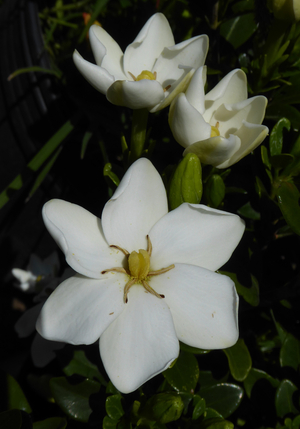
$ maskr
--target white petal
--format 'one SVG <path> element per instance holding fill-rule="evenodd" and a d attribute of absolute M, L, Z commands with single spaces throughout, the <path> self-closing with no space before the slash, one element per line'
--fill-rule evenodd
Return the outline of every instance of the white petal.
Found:
<path fill-rule="evenodd" d="M 97 64 L 109 72 L 113 76 L 117 79 L 126 79 L 126 76 L 123 71 L 122 67 L 122 63 L 123 53 L 120 47 L 114 39 L 101 27 L 97 25 L 91 25 L 89 32 L 89 37 L 94 56 Z"/>
<path fill-rule="evenodd" d="M 205 140 L 199 141 L 187 147 L 183 154 L 184 156 L 188 153 L 195 153 L 199 158 L 203 164 L 207 164 L 219 168 L 226 168 L 222 165 L 241 148 L 241 139 L 236 135 L 230 135 L 228 139 L 218 136 L 209 138 Z"/>
<path fill-rule="evenodd" d="M 164 88 L 164 92 L 165 100 L 150 109 L 150 112 L 155 112 L 161 110 L 166 107 L 170 105 L 172 101 L 176 98 L 176 96 L 183 92 L 185 92 L 193 75 L 195 71 L 194 69 L 189 70 L 189 72 L 187 68 L 185 70 L 180 79 L 179 79 L 169 88 L 168 89 Z"/>
<path fill-rule="evenodd" d="M 181 264 L 176 264 L 175 268 L 164 274 L 151 278 L 150 285 L 156 292 L 165 295 L 165 300 L 171 311 L 178 339 L 183 342 L 193 347 L 205 349 L 220 349 L 229 347 L 235 344 L 238 338 L 238 297 L 234 284 L 230 278 L 196 266 Z"/>
<path fill-rule="evenodd" d="M 107 92 L 107 99 L 113 104 L 128 107 L 132 109 L 140 109 L 145 108 L 150 109 L 157 104 L 162 102 L 165 98 L 165 94 L 160 83 L 154 80 L 146 80 L 145 79 L 138 81 L 117 81 L 111 85 Z"/>
<path fill-rule="evenodd" d="M 157 71 L 157 80 L 162 83 L 163 87 L 170 85 L 172 85 L 186 73 L 186 68 L 191 69 L 197 69 L 204 65 L 204 64 L 208 49 L 208 38 L 205 34 L 200 36 L 197 36 L 180 43 L 173 46 L 167 47 L 164 49 L 153 67 L 153 71 Z"/>
<path fill-rule="evenodd" d="M 174 45 L 174 40 L 171 28 L 167 20 L 163 14 L 157 13 L 150 18 L 144 26 L 134 41 L 126 49 L 124 55 L 124 72 L 126 73 L 130 72 L 137 77 L 143 70 L 147 70 L 151 71 L 155 62 L 165 47 Z"/>
<path fill-rule="evenodd" d="M 82 56 L 75 50 L 73 56 L 73 60 L 76 66 L 79 71 L 90 84 L 97 90 L 103 94 L 106 94 L 108 88 L 112 85 L 115 80 L 113 76 L 107 71 L 103 68 L 84 60 Z"/>
<path fill-rule="evenodd" d="M 241 69 L 236 69 L 226 75 L 205 97 L 205 109 L 204 118 L 206 122 L 210 122 L 213 114 L 218 108 L 222 104 L 234 104 L 247 99 L 248 94 L 247 91 L 247 79 L 245 74 Z"/>
<path fill-rule="evenodd" d="M 109 244 L 120 246 L 130 252 L 141 249 L 146 249 L 147 244 L 146 237 L 154 224 L 163 216 L 168 212 L 166 192 L 161 177 L 150 161 L 142 157 L 129 168 L 111 199 L 106 203 L 102 215 L 102 223 L 105 236 Z"/>
<path fill-rule="evenodd" d="M 241 142 L 241 147 L 230 157 L 226 161 L 216 167 L 220 168 L 226 168 L 234 164 L 247 155 L 263 142 L 263 141 L 268 134 L 269 130 L 266 126 L 260 125 L 251 124 L 245 121 L 243 121 L 242 127 L 237 131 L 236 135 L 240 138 Z"/>
<path fill-rule="evenodd" d="M 243 120 L 255 124 L 261 124 L 265 115 L 265 112 L 267 103 L 267 99 L 262 96 L 256 96 L 258 97 L 253 97 L 236 104 L 232 105 L 222 104 L 215 112 L 212 117 L 211 121 L 211 125 L 215 125 L 215 123 L 219 122 L 219 131 L 221 136 L 228 138 L 230 134 L 236 134 L 237 130 L 241 127 Z"/>
<path fill-rule="evenodd" d="M 211 126 L 205 122 L 201 114 L 189 102 L 185 94 L 181 93 L 177 97 L 172 103 L 169 113 L 169 124 L 174 137 L 177 142 L 185 148 L 199 140 L 203 140 L 209 138 L 211 134 Z"/>
<path fill-rule="evenodd" d="M 45 339 L 70 343 L 71 344 L 92 344 L 98 339 L 102 333 L 122 312 L 124 308 L 123 295 L 124 287 L 127 281 L 127 276 L 120 273 L 109 273 L 101 280 L 97 280 L 91 279 L 78 275 L 66 280 L 54 290 L 44 305 L 37 322 L 36 329 Z"/>
<path fill-rule="evenodd" d="M 187 99 L 190 104 L 202 114 L 205 112 L 205 93 L 204 89 L 206 82 L 206 67 L 201 67 L 196 70 L 193 76 L 185 94 Z"/>
<path fill-rule="evenodd" d="M 100 338 L 100 351 L 102 360 L 107 373 L 112 382 L 118 390 L 124 393 L 129 393 L 135 390 L 148 380 L 168 368 L 174 359 L 178 358 L 179 347 L 170 310 L 164 299 L 160 299 L 151 294 L 145 292 L 144 288 L 135 284 L 129 291 L 128 301 L 123 312 L 107 329 Z"/>
<path fill-rule="evenodd" d="M 153 246 L 150 270 L 158 270 L 169 265 L 179 263 L 183 263 L 195 265 L 215 271 L 227 262 L 242 237 L 245 228 L 243 220 L 239 216 L 226 212 L 210 208 L 203 205 L 196 205 L 184 203 L 176 209 L 170 212 L 154 225 L 149 234 Z"/>
<path fill-rule="evenodd" d="M 68 264 L 77 272 L 88 277 L 97 278 L 102 278 L 101 271 L 112 266 L 116 267 L 122 265 L 124 255 L 120 252 L 114 249 L 110 248 L 104 237 L 100 219 L 95 216 L 80 206 L 56 199 L 54 199 L 45 204 L 42 212 L 45 225 L 52 236 L 64 253 Z"/>
<path fill-rule="evenodd" d="M 33 275 L 31 271 L 27 271 L 17 268 L 12 268 L 12 273 L 14 276 L 20 283 L 18 286 L 21 290 L 26 291 L 30 291 L 30 289 L 34 289 L 36 282 L 37 276 Z"/>

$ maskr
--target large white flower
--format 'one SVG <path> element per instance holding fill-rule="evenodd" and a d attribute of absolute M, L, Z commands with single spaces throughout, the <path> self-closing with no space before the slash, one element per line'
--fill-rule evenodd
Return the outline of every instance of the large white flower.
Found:
<path fill-rule="evenodd" d="M 183 154 L 195 153 L 204 164 L 209 164 L 218 168 L 226 168 L 237 162 L 256 148 L 268 134 L 268 127 L 261 125 L 264 118 L 267 100 L 264 96 L 256 96 L 248 99 L 247 88 L 247 81 L 245 73 L 239 69 L 234 70 L 228 74 L 209 92 L 205 95 L 204 88 L 206 81 L 206 67 L 201 67 L 195 73 L 185 94 L 179 94 L 170 107 L 169 122 L 174 137 L 179 144 L 186 148 Z"/>
<path fill-rule="evenodd" d="M 89 34 L 92 49 L 97 65 L 91 63 L 83 59 L 76 50 L 73 56 L 75 64 L 80 72 L 92 86 L 105 95 L 111 103 L 135 109 L 146 108 L 152 111 L 157 111 L 169 105 L 176 94 L 185 90 L 187 85 L 196 69 L 204 64 L 208 48 L 208 39 L 206 35 L 197 36 L 176 45 L 169 23 L 163 14 L 157 13 L 149 19 L 133 42 L 126 49 L 124 54 L 117 43 L 102 27 L 95 25 L 91 26 Z"/>
<path fill-rule="evenodd" d="M 215 273 L 229 258 L 240 240 L 244 230 L 243 221 L 237 216 L 201 205 L 184 204 L 168 214 L 166 193 L 160 176 L 148 159 L 140 159 L 129 168 L 113 196 L 105 205 L 101 220 L 81 207 L 61 200 L 51 200 L 44 206 L 43 217 L 47 228 L 65 254 L 67 262 L 78 274 L 62 283 L 46 301 L 37 323 L 37 331 L 47 339 L 78 344 L 91 344 L 100 338 L 100 352 L 104 366 L 113 384 L 123 393 L 132 392 L 149 379 L 168 368 L 179 352 L 179 340 L 191 346 L 207 349 L 225 348 L 233 345 L 238 339 L 238 297 L 233 282 L 226 276 Z"/>

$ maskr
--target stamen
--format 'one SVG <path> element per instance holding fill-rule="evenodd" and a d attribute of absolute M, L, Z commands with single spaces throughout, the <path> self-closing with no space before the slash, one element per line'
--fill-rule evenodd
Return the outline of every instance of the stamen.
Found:
<path fill-rule="evenodd" d="M 129 275 L 131 274 L 128 271 L 123 268 L 119 267 L 114 267 L 116 268 L 107 269 L 102 271 L 101 274 L 104 274 L 108 272 L 118 272 L 123 273 Z"/>
<path fill-rule="evenodd" d="M 110 247 L 115 248 L 119 250 L 123 253 L 124 253 L 125 256 L 129 256 L 129 254 L 130 254 L 127 250 L 115 245 L 110 245 Z"/>
<path fill-rule="evenodd" d="M 149 236 L 147 234 L 147 251 L 149 255 L 149 257 L 151 257 L 152 251 L 152 244 Z"/>
<path fill-rule="evenodd" d="M 137 80 L 135 76 L 130 72 L 128 70 L 128 74 L 130 74 L 130 75 L 133 79 L 135 82 Z"/>
<path fill-rule="evenodd" d="M 152 288 L 151 287 L 145 280 L 142 280 L 142 284 L 147 291 L 152 294 L 161 299 L 162 298 L 166 297 L 165 296 L 161 294 L 159 294 Z"/>
<path fill-rule="evenodd" d="M 171 86 L 171 85 L 167 85 L 163 90 L 165 93 Z"/>
<path fill-rule="evenodd" d="M 168 267 L 164 268 L 163 268 L 160 270 L 149 272 L 148 271 L 148 276 L 153 276 L 162 274 L 169 271 L 174 268 L 175 268 L 175 265 L 173 264 Z"/>
<path fill-rule="evenodd" d="M 132 285 L 136 283 L 136 279 L 135 278 L 130 280 L 126 283 L 126 284 L 124 288 L 124 293 L 123 297 L 124 303 L 127 303 L 128 301 L 127 294 L 128 296 L 129 289 L 130 289 Z"/>

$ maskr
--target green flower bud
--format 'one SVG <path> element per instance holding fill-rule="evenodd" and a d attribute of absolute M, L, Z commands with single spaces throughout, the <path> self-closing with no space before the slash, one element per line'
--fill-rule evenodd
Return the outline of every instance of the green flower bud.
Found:
<path fill-rule="evenodd" d="M 202 196 L 202 173 L 200 160 L 195 154 L 189 153 L 182 160 L 177 167 L 170 181 L 168 194 L 170 210 L 173 210 L 185 202 L 195 204 L 199 204 Z"/>

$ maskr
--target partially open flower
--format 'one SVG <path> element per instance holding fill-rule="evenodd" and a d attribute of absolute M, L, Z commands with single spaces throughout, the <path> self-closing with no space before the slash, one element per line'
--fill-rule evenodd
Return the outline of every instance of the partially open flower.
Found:
<path fill-rule="evenodd" d="M 247 99 L 247 81 L 245 73 L 239 69 L 234 70 L 225 76 L 210 92 L 205 95 L 204 88 L 206 80 L 206 67 L 201 67 L 195 73 L 185 94 L 180 94 L 173 102 L 170 109 L 169 122 L 173 135 L 177 142 L 186 148 L 183 154 L 194 153 L 199 157 L 202 163 L 211 165 L 218 168 L 226 168 L 234 164 L 254 150 L 264 139 L 268 134 L 268 127 L 261 125 L 264 118 L 267 100 L 264 96 L 258 96 Z"/>
<path fill-rule="evenodd" d="M 126 49 L 124 54 L 115 40 L 101 27 L 94 25 L 90 28 L 89 36 L 93 52 L 97 65 L 91 63 L 83 59 L 76 50 L 73 56 L 75 64 L 82 75 L 99 91 L 104 94 L 111 103 L 135 109 L 146 108 L 153 112 L 168 106 L 177 94 L 185 90 L 195 70 L 204 64 L 208 48 L 208 37 L 204 35 L 195 37 L 176 45 L 169 23 L 163 14 L 157 13 L 149 19 L 133 42 Z"/>
<path fill-rule="evenodd" d="M 37 331 L 47 339 L 77 344 L 91 344 L 100 338 L 100 352 L 104 366 L 112 382 L 121 392 L 128 393 L 136 389 L 149 379 L 168 368 L 179 354 L 179 340 L 191 346 L 207 349 L 230 348 L 238 339 L 238 297 L 234 284 L 229 277 L 215 273 L 229 258 L 240 240 L 244 230 L 244 223 L 238 216 L 196 204 L 184 204 L 169 213 L 165 189 L 160 176 L 149 160 L 141 158 L 129 168 L 113 196 L 105 205 L 101 220 L 81 207 L 61 200 L 51 200 L 43 208 L 43 218 L 49 231 L 65 254 L 67 262 L 78 274 L 63 282 L 46 301 L 37 323 Z"/>

